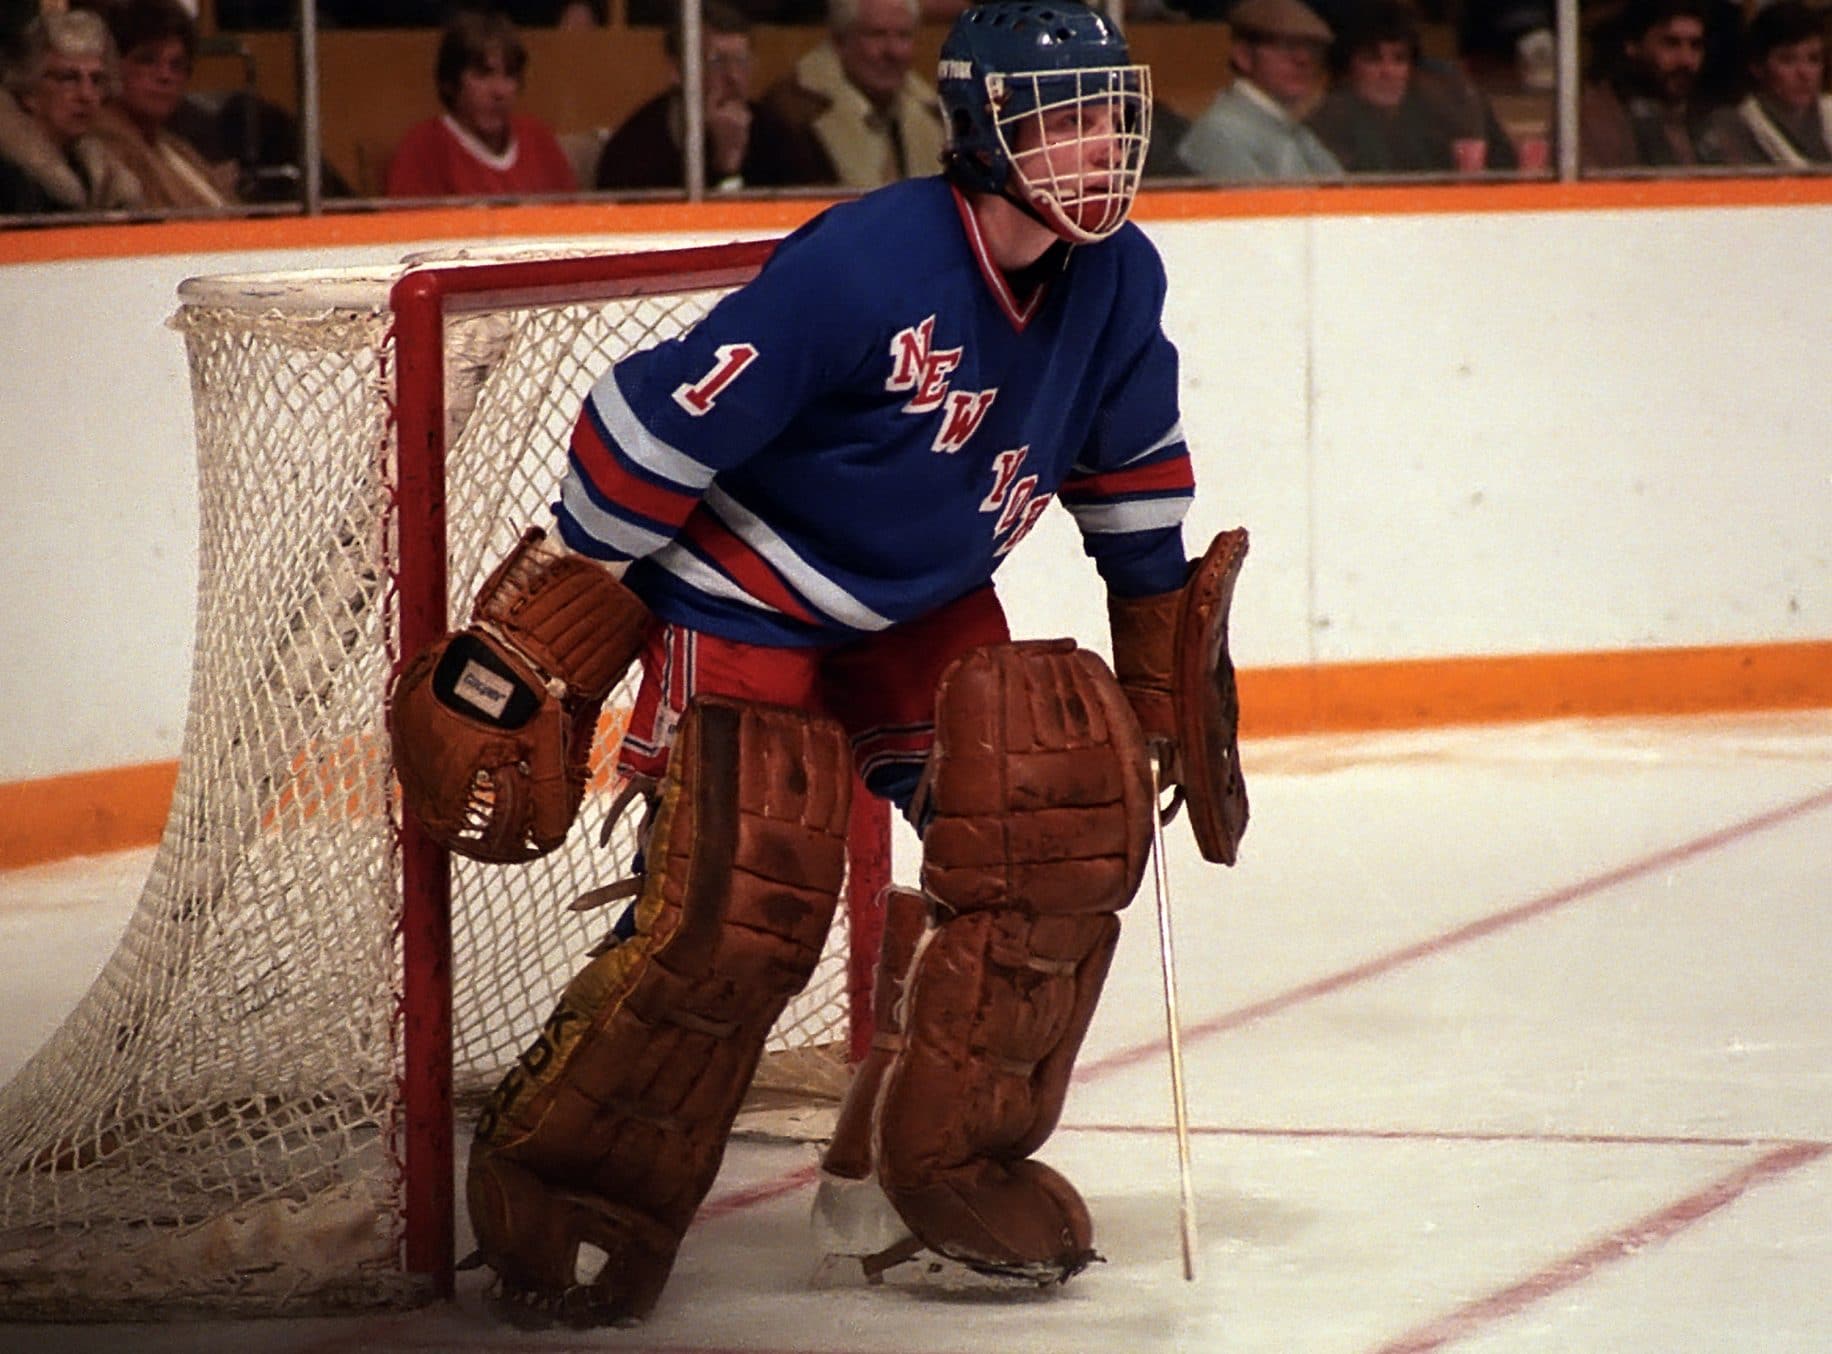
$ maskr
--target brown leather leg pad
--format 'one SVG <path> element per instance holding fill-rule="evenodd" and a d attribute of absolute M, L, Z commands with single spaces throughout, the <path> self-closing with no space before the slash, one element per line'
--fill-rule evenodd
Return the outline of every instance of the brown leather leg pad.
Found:
<path fill-rule="evenodd" d="M 933 1250 L 976 1267 L 1066 1278 L 1094 1259 L 1091 1221 L 1081 1197 L 1063 1176 L 1028 1157 L 1046 1141 L 1059 1119 L 1074 1061 L 1099 998 L 1120 930 L 1112 915 L 1030 917 L 1011 911 L 971 913 L 948 920 L 928 936 L 917 957 L 906 994 L 903 1045 L 887 1072 L 877 1100 L 874 1130 L 878 1179 L 910 1231 Z"/>
<path fill-rule="evenodd" d="M 770 1030 L 788 999 L 805 985 L 820 954 L 841 886 L 851 777 L 847 740 L 837 725 L 792 711 L 706 698 L 692 703 L 684 717 L 662 790 L 633 937 L 592 960 L 569 984 L 537 1040 L 503 1079 L 480 1116 L 472 1162 L 473 1219 L 485 1259 L 509 1285 L 559 1304 L 640 1317 L 654 1304 L 686 1227 L 716 1176 L 730 1128 Z M 577 1296 L 571 1272 L 581 1240 L 612 1253 L 612 1262 Z"/>

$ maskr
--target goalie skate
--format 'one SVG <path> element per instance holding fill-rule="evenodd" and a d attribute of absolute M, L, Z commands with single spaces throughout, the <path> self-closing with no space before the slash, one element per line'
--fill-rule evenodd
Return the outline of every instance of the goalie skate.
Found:
<path fill-rule="evenodd" d="M 886 1270 L 916 1257 L 923 1250 L 892 1207 L 874 1178 L 852 1179 L 822 1171 L 810 1220 L 817 1252 L 821 1257 L 812 1280 L 815 1288 L 845 1287 L 858 1282 L 877 1285 Z"/>
<path fill-rule="evenodd" d="M 1053 1266 L 999 1268 L 970 1265 L 938 1254 L 923 1247 L 914 1237 L 906 1237 L 901 1243 L 871 1256 L 828 1254 L 818 1263 L 810 1286 L 823 1290 L 883 1286 L 916 1293 L 955 1294 L 1002 1294 L 1019 1297 L 1059 1288 L 1081 1269 L 1065 1272 Z M 1104 1259 L 1096 1254 L 1091 1261 Z"/>
<path fill-rule="evenodd" d="M 1008 1292 L 1056 1287 L 1080 1272 L 1085 1265 L 1067 1271 L 1055 1264 L 1017 1267 L 975 1265 L 945 1257 L 926 1248 L 910 1233 L 874 1179 L 854 1180 L 822 1172 L 812 1213 L 813 1236 L 821 1256 L 810 1284 L 818 1289 L 884 1285 L 949 1292 Z"/>

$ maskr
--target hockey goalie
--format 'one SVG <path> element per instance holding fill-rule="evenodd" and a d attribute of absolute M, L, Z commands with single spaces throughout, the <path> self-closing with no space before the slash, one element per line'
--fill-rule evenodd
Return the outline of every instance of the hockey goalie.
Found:
<path fill-rule="evenodd" d="M 475 600 L 471 622 L 405 665 L 391 698 L 391 738 L 406 803 L 438 840 L 480 860 L 524 860 L 563 839 L 580 804 L 597 707 L 626 666 L 640 664 L 640 689 L 617 762 L 646 805 L 636 896 L 492 1095 L 477 1124 L 466 1191 L 480 1254 L 512 1311 L 587 1325 L 641 1319 L 660 1299 L 688 1223 L 710 1187 L 768 1030 L 812 972 L 838 901 L 853 773 L 904 813 L 923 840 L 920 888 L 891 891 L 876 1000 L 880 1032 L 845 1101 L 816 1202 L 824 1240 L 878 1268 L 923 1252 L 1024 1284 L 1066 1281 L 1096 1258 L 1093 1220 L 1074 1185 L 1035 1157 L 1054 1127 L 1152 838 L 1151 757 L 1188 805 L 1204 855 L 1229 862 L 1245 822 L 1225 615 L 1245 533 L 1226 532 L 1193 567 L 1181 539 L 1194 479 L 1179 420 L 1177 354 L 1161 329 L 1165 271 L 1129 214 L 1150 132 L 1150 79 L 1108 20 L 1072 0 L 988 0 L 957 19 L 940 55 L 939 85 L 950 136 L 942 170 L 828 209 L 782 242 L 762 272 L 681 337 L 628 356 L 596 380 L 578 419 L 550 533 L 532 529 Z M 1108 598 L 1114 664 L 1065 640 L 1012 641 L 993 576 L 1054 499 L 1070 511 Z"/>

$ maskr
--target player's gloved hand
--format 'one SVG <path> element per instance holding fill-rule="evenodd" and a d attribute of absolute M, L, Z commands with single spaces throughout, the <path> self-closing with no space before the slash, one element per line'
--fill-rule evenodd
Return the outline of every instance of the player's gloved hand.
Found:
<path fill-rule="evenodd" d="M 1159 810 L 1165 823 L 1187 804 L 1191 828 L 1205 860 L 1233 865 L 1249 813 L 1238 748 L 1239 697 L 1227 640 L 1227 623 L 1235 582 L 1247 551 L 1247 531 L 1238 528 L 1217 534 L 1177 590 L 1138 598 L 1108 597 L 1115 672 L 1151 745 L 1161 751 L 1159 785 L 1174 788 L 1170 803 Z"/>
<path fill-rule="evenodd" d="M 1157 758 L 1160 790 L 1180 787 L 1183 779 L 1173 692 L 1178 612 L 1181 589 L 1137 598 L 1125 598 L 1108 593 L 1108 608 L 1115 674 Z M 1174 799 L 1164 818 L 1175 813 L 1179 800 Z"/>
<path fill-rule="evenodd" d="M 387 714 L 391 746 L 405 805 L 436 842 L 463 855 L 497 864 L 530 859 L 558 846 L 569 830 L 582 800 L 592 739 L 602 702 L 643 642 L 651 618 L 644 605 L 600 564 L 543 544 L 543 532 L 531 530 L 486 582 L 473 606 L 471 625 L 442 638 L 409 660 L 394 684 Z"/>

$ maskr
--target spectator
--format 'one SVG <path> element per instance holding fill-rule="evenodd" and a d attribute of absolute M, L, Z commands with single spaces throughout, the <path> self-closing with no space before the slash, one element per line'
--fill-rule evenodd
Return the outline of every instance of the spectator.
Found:
<path fill-rule="evenodd" d="M 748 18 L 723 0 L 705 0 L 702 17 L 705 172 L 708 187 L 720 191 L 823 182 L 823 167 L 808 143 L 771 110 L 750 100 L 752 52 Z M 595 181 L 599 189 L 682 188 L 686 181 L 684 164 L 681 36 L 678 26 L 669 28 L 663 42 L 675 74 L 669 88 L 637 109 L 608 140 L 598 160 Z"/>
<path fill-rule="evenodd" d="M 93 12 L 43 13 L 28 24 L 21 37 L 18 55 L 8 70 L 7 91 L 0 95 L 0 155 L 20 172 L 12 176 L 9 196 L 0 203 L 0 213 L 22 213 L 118 209 L 140 205 L 145 195 L 139 180 L 94 132 L 96 118 L 115 81 L 116 52 L 105 22 Z"/>
<path fill-rule="evenodd" d="M 389 161 L 385 190 L 389 197 L 485 197 L 574 192 L 578 186 L 571 164 L 548 125 L 516 110 L 527 64 L 527 52 L 512 22 L 498 13 L 459 11 L 444 28 L 435 63 L 435 82 L 445 113 L 408 129 Z"/>
<path fill-rule="evenodd" d="M 609 20 L 608 5 L 601 0 L 570 0 L 560 5 L 552 25 L 557 28 L 577 30 L 606 26 Z"/>
<path fill-rule="evenodd" d="M 1613 34 L 1599 36 L 1600 76 L 1584 90 L 1579 111 L 1580 161 L 1588 169 L 1695 165 L 1701 159 L 1698 137 L 1705 121 L 1696 94 L 1705 55 L 1706 0 L 1629 0 Z"/>
<path fill-rule="evenodd" d="M 1737 105 L 1713 112 L 1705 135 L 1713 157 L 1734 164 L 1774 164 L 1798 169 L 1832 162 L 1832 100 L 1824 92 L 1826 61 L 1825 19 L 1801 0 L 1780 0 L 1758 11 L 1748 27 L 1743 44 L 1748 92 Z"/>
<path fill-rule="evenodd" d="M 800 58 L 792 71 L 767 92 L 761 103 L 809 141 L 808 152 L 823 164 L 822 180 L 858 190 L 878 187 L 906 177 L 938 172 L 944 136 L 937 91 L 910 70 L 919 10 L 918 0 L 829 0 L 827 39 Z"/>
<path fill-rule="evenodd" d="M 171 129 L 196 147 L 207 163 L 234 161 L 239 172 L 237 195 L 244 204 L 298 201 L 302 191 L 302 133 L 297 117 L 290 111 L 246 89 L 200 99 L 187 99 L 171 122 Z M 321 194 L 328 198 L 349 198 L 357 194 L 329 160 L 320 159 Z"/>
<path fill-rule="evenodd" d="M 1241 0 L 1229 13 L 1232 35 L 1230 57 L 1236 78 L 1195 121 L 1177 147 L 1178 156 L 1197 174 L 1220 181 L 1311 180 L 1340 176 L 1342 166 L 1301 119 L 1315 106 L 1320 91 L 1324 54 L 1331 40 L 1331 29 L 1301 0 Z"/>
<path fill-rule="evenodd" d="M 197 47 L 196 21 L 177 0 L 129 0 L 104 11 L 119 55 L 119 89 L 97 116 L 96 133 L 142 183 L 145 206 L 169 208 L 219 208 L 234 204 L 238 167 L 232 162 L 208 165 L 196 146 L 173 130 L 172 122 L 185 100 Z"/>
<path fill-rule="evenodd" d="M 1513 147 L 1477 91 L 1457 69 L 1439 64 L 1423 65 L 1420 29 L 1411 8 L 1400 0 L 1372 0 L 1351 12 L 1332 50 L 1331 64 L 1335 85 L 1308 123 L 1348 172 L 1374 174 L 1472 172 L 1488 168 L 1514 168 Z"/>

